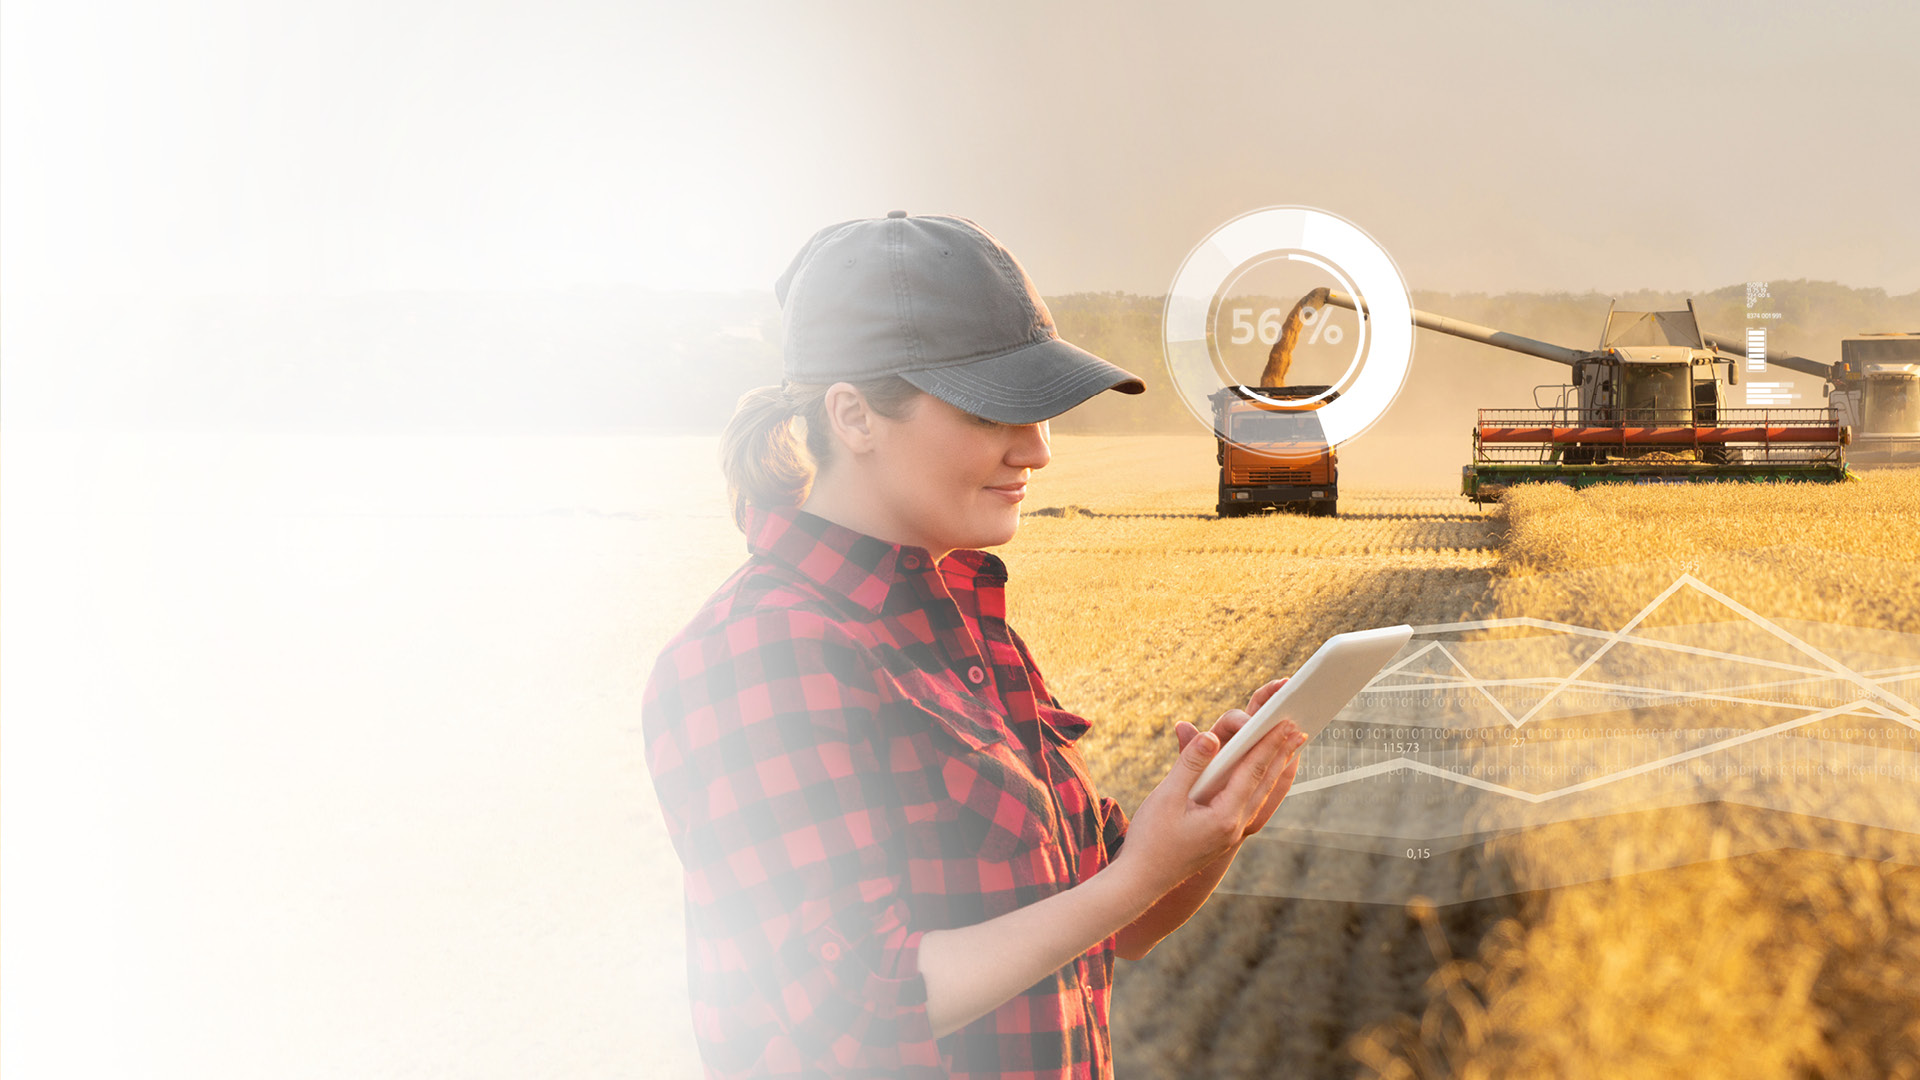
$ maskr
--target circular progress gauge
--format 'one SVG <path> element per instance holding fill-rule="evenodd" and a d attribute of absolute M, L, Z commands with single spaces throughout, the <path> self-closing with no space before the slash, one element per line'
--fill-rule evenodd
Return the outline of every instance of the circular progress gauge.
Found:
<path fill-rule="evenodd" d="M 1184 260 L 1169 291 L 1163 322 L 1163 346 L 1169 372 L 1185 407 L 1210 430 L 1216 429 L 1212 395 L 1230 385 L 1241 385 L 1246 396 L 1286 408 L 1314 407 L 1328 446 L 1336 446 L 1365 432 L 1387 411 L 1407 379 L 1413 344 L 1412 306 L 1402 275 L 1384 249 L 1359 227 L 1327 211 L 1301 206 L 1274 206 L 1251 211 L 1222 224 L 1200 242 Z M 1258 392 L 1258 379 L 1235 379 L 1217 343 L 1215 323 L 1230 315 L 1229 342 L 1273 344 L 1281 332 L 1272 307 L 1253 319 L 1255 308 L 1224 307 L 1253 269 L 1277 263 L 1295 263 L 1350 298 L 1360 320 L 1341 377 L 1328 383 L 1330 390 L 1308 397 L 1275 398 Z M 1339 345 L 1346 335 L 1330 322 L 1330 304 L 1300 311 L 1302 321 L 1312 328 L 1310 341 Z"/>

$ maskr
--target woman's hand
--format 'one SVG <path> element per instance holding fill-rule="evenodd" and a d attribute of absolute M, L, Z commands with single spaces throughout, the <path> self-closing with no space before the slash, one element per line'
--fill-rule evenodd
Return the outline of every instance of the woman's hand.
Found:
<path fill-rule="evenodd" d="M 1263 685 L 1252 694 L 1245 710 L 1228 710 L 1210 729 L 1219 737 L 1222 746 L 1249 721 L 1252 715 L 1272 697 L 1288 679 L 1282 678 Z M 1297 772 L 1299 747 L 1296 747 L 1266 803 L 1262 807 L 1243 834 L 1242 840 L 1256 833 L 1271 819 L 1289 790 Z M 1179 748 L 1184 751 L 1191 740 L 1199 734 L 1198 727 L 1187 721 L 1179 721 L 1174 729 Z"/>
<path fill-rule="evenodd" d="M 1191 789 L 1225 739 L 1237 733 L 1286 680 L 1275 680 L 1255 691 L 1246 710 L 1229 710 L 1204 734 L 1187 722 L 1175 726 L 1180 752 L 1174 767 L 1134 813 L 1119 854 L 1110 867 L 1065 891 L 970 927 L 926 932 L 921 939 L 918 964 L 927 984 L 927 1020 L 934 1035 L 942 1037 L 978 1017 L 1109 935 L 1119 956 L 1137 961 L 1202 906 L 1226 871 L 1242 840 L 1267 822 L 1291 785 L 1304 736 L 1288 721 L 1276 726 L 1234 766 L 1225 785 L 1203 803 L 1190 798 Z"/>
<path fill-rule="evenodd" d="M 1111 869 L 1129 874 L 1158 897 L 1230 851 L 1271 817 L 1290 786 L 1297 766 L 1297 751 L 1306 739 L 1289 720 L 1276 725 L 1233 767 L 1224 786 L 1203 802 L 1192 799 L 1190 790 L 1225 740 L 1249 721 L 1249 711 L 1235 709 L 1223 714 L 1210 731 L 1198 732 L 1190 723 L 1175 727 L 1182 748 L 1174 766 L 1137 809 L 1129 825 L 1126 841 Z M 1260 688 L 1249 701 L 1249 709 L 1258 709 L 1285 681 L 1277 680 Z"/>

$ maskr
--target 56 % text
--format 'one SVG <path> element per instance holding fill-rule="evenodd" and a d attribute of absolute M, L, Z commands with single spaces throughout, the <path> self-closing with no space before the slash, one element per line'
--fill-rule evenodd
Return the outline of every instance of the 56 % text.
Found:
<path fill-rule="evenodd" d="M 1263 344 L 1271 345 L 1277 341 L 1282 330 L 1284 316 L 1279 308 L 1269 308 L 1260 312 L 1257 322 L 1250 320 L 1254 309 L 1236 308 L 1231 311 L 1234 333 L 1230 341 L 1237 345 L 1249 343 L 1257 336 Z M 1342 340 L 1343 332 L 1339 326 L 1331 325 L 1329 314 L 1325 309 L 1307 307 L 1301 312 L 1302 327 L 1312 327 L 1306 343 L 1315 344 L 1323 338 L 1329 344 L 1337 344 Z"/>

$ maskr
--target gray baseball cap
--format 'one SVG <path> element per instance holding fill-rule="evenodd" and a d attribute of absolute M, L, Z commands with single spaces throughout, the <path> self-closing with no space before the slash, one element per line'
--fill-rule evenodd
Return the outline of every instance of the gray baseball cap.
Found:
<path fill-rule="evenodd" d="M 792 383 L 830 383 L 895 375 L 966 412 L 1003 423 L 1033 423 L 1058 415 L 1106 388 L 1137 395 L 1146 389 L 1141 378 L 1059 338 L 1050 312 L 1025 271 L 1007 249 L 971 219 L 948 215 L 913 215 L 895 209 L 884 218 L 849 220 L 818 231 L 774 284 L 783 312 L 785 378 Z"/>

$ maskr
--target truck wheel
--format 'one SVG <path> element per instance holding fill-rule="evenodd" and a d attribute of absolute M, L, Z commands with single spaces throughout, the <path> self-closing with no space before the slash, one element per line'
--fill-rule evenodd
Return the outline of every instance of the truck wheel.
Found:
<path fill-rule="evenodd" d="M 1217 505 L 1217 512 L 1220 518 L 1229 518 L 1242 516 L 1246 508 L 1238 504 L 1222 503 Z"/>

